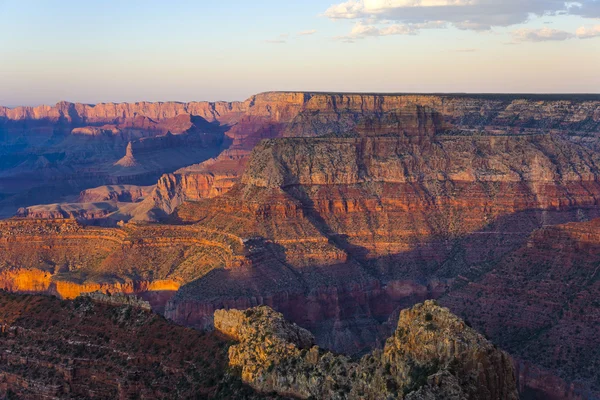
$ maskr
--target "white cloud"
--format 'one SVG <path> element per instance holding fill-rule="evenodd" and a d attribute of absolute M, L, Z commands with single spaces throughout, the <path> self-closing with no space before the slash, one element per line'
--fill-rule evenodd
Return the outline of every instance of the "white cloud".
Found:
<path fill-rule="evenodd" d="M 318 31 L 314 30 L 306 30 L 308 31 L 303 31 L 298 33 L 298 35 L 302 36 L 306 36 L 315 34 Z"/>
<path fill-rule="evenodd" d="M 577 2 L 567 2 L 563 0 L 349 0 L 345 2 L 333 5 L 326 10 L 323 15 L 332 19 L 356 19 L 382 22 L 388 20 L 397 23 L 410 24 L 425 23 L 433 21 L 444 21 L 461 29 L 486 30 L 499 25 L 504 27 L 527 22 L 531 15 L 551 15 L 561 13 L 569 13 L 586 17 L 600 17 L 600 0 L 581 0 Z"/>
<path fill-rule="evenodd" d="M 368 37 L 390 36 L 399 35 L 416 35 L 423 29 L 435 29 L 444 28 L 448 25 L 442 21 L 433 21 L 425 23 L 413 24 L 387 24 L 380 28 L 374 25 L 364 23 L 361 21 L 355 24 L 349 35 L 338 37 L 337 38 L 345 41 L 352 42 L 356 39 L 362 39 Z"/>
<path fill-rule="evenodd" d="M 589 28 L 587 27 L 580 27 L 576 32 L 577 37 L 581 39 L 587 39 L 596 37 L 600 37 L 600 24 Z"/>
<path fill-rule="evenodd" d="M 352 42 L 356 39 L 363 39 L 368 37 L 392 36 L 397 35 L 416 35 L 422 29 L 437 28 L 442 27 L 446 24 L 441 23 L 413 24 L 388 24 L 381 28 L 361 22 L 357 22 L 352 29 L 349 35 L 337 37 L 336 39 L 348 42 Z"/>
<path fill-rule="evenodd" d="M 512 32 L 514 42 L 533 42 L 556 41 L 562 41 L 571 39 L 577 36 L 569 32 L 548 28 L 534 29 L 522 28 L 524 29 L 519 29 Z"/>

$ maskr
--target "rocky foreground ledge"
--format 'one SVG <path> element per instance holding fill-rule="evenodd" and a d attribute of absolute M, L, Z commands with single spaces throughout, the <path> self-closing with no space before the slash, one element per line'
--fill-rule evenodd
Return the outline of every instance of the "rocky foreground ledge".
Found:
<path fill-rule="evenodd" d="M 242 380 L 262 393 L 273 393 L 305 399 L 473 399 L 482 400 L 518 399 L 514 369 L 508 356 L 450 312 L 433 301 L 428 301 L 401 312 L 397 330 L 387 341 L 383 350 L 377 350 L 357 361 L 346 356 L 333 354 L 314 345 L 314 338 L 310 332 L 284 320 L 283 315 L 263 306 L 244 311 L 232 310 L 217 310 L 214 317 L 216 330 L 238 342 L 229 348 L 229 366 L 241 369 Z"/>

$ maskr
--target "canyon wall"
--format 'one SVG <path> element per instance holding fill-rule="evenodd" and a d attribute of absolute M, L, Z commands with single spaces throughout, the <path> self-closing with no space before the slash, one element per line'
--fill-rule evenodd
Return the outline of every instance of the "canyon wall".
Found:
<path fill-rule="evenodd" d="M 104 162 L 120 153 L 113 163 L 125 154 L 127 142 L 148 136 L 164 135 L 169 131 L 175 134 L 195 130 L 225 134 L 231 142 L 226 151 L 208 165 L 178 172 L 161 179 L 177 183 L 181 188 L 174 191 L 161 184 L 152 205 L 159 216 L 169 212 L 183 200 L 197 200 L 229 190 L 231 181 L 242 175 L 244 162 L 238 161 L 247 157 L 251 149 L 263 139 L 282 137 L 308 137 L 343 134 L 357 130 L 374 134 L 402 125 L 404 130 L 421 133 L 430 130 L 458 129 L 490 133 L 567 133 L 588 134 L 600 131 L 600 99 L 593 95 L 475 95 L 342 94 L 273 92 L 255 95 L 243 102 L 131 103 L 87 105 L 62 102 L 54 106 L 0 108 L 0 129 L 6 139 L 9 156 L 5 160 L 13 169 L 15 163 L 30 160 L 26 170 L 37 170 L 36 165 L 47 164 L 59 166 L 84 162 L 75 153 L 63 162 L 53 159 L 63 153 L 54 147 L 40 154 L 18 151 L 15 155 L 12 138 L 20 137 L 34 146 L 43 146 L 59 132 L 64 132 L 71 148 L 85 154 L 85 161 Z M 124 174 L 119 171 L 101 175 L 94 183 L 89 182 L 88 187 L 106 184 L 125 183 L 152 184 L 147 180 L 110 180 L 108 174 Z M 195 164 L 209 157 L 205 154 L 190 156 L 186 163 Z M 15 199 L 17 206 L 31 205 L 24 199 Z M 162 157 L 162 161 L 152 159 L 151 164 L 159 164 L 170 157 Z M 15 184 L 7 181 L 6 186 L 14 191 Z M 11 169 L 11 176 L 25 172 Z M 174 170 L 185 165 L 163 167 Z M 58 194 L 47 198 L 54 200 L 60 198 Z M 58 177 L 65 172 L 54 171 Z M 95 154 L 90 161 L 90 151 Z M 125 165 L 134 166 L 126 160 Z M 424 119 L 429 114 L 429 123 Z M 88 188 L 80 186 L 76 190 Z"/>

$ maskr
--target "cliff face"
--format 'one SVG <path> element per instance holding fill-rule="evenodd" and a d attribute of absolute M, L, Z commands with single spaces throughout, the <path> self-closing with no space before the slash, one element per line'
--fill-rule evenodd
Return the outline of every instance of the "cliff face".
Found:
<path fill-rule="evenodd" d="M 244 163 L 235 161 L 248 156 L 250 150 L 263 139 L 282 137 L 309 137 L 343 134 L 350 131 L 359 131 L 366 135 L 378 134 L 384 131 L 423 135 L 448 129 L 494 132 L 529 133 L 589 133 L 598 131 L 600 122 L 600 99 L 596 96 L 427 95 L 328 94 L 318 93 L 262 93 L 242 102 L 222 102 L 101 104 L 95 105 L 60 103 L 55 106 L 0 108 L 0 130 L 7 146 L 25 142 L 29 146 L 5 157 L 5 174 L 32 183 L 31 191 L 42 184 L 35 179 L 43 172 L 46 179 L 67 179 L 71 182 L 59 191 L 44 190 L 45 197 L 38 196 L 38 204 L 56 202 L 60 197 L 88 187 L 119 183 L 150 184 L 162 173 L 200 162 L 218 153 L 220 142 L 209 142 L 214 153 L 170 154 L 150 158 L 143 170 L 146 175 L 121 170 L 99 171 L 97 167 L 99 163 L 114 163 L 122 158 L 130 141 L 172 133 L 207 132 L 219 136 L 224 133 L 231 142 L 228 150 L 207 166 L 188 171 L 163 178 L 178 183 L 175 191 L 162 184 L 152 205 L 160 216 L 185 200 L 196 200 L 229 190 L 231 182 L 242 174 Z M 33 193 L 26 193 L 5 203 L 6 210 L 32 204 Z M 138 166 L 135 160 L 127 158 L 120 163 L 127 168 Z M 183 159 L 185 163 L 177 165 L 164 164 L 171 159 Z M 11 187 L 6 193 L 22 194 L 23 188 Z M 56 135 L 63 136 L 64 146 L 56 146 Z M 152 166 L 152 174 L 148 175 L 148 166 Z"/>
<path fill-rule="evenodd" d="M 522 244 L 530 232 L 543 225 L 599 216 L 598 159 L 596 153 L 565 138 L 546 136 L 496 137 L 439 136 L 434 139 L 405 137 L 285 139 L 264 142 L 255 149 L 241 183 L 223 196 L 181 207 L 176 214 L 182 221 L 195 222 L 206 229 L 229 233 L 243 239 L 261 238 L 250 251 L 251 268 L 235 273 L 246 278 L 218 272 L 187 288 L 184 303 L 194 299 L 211 304 L 227 304 L 230 299 L 242 297 L 264 298 L 293 297 L 300 292 L 318 296 L 319 290 L 333 286 L 337 297 L 354 298 L 354 293 L 365 293 L 369 300 L 355 300 L 364 304 L 365 317 L 385 317 L 409 298 L 436 295 L 460 275 L 468 275 L 473 264 L 493 261 Z M 177 297 L 169 309 L 173 318 L 179 318 L 178 307 L 189 310 Z M 259 279 L 262 274 L 272 277 L 278 284 Z M 387 299 L 387 305 L 375 305 L 382 295 Z M 216 284 L 227 289 L 212 290 Z M 305 318 L 311 322 L 310 312 Z"/>
<path fill-rule="evenodd" d="M 240 343 L 229 348 L 229 366 L 241 368 L 243 380 L 259 391 L 265 393 L 274 392 L 299 398 L 342 399 L 390 399 L 453 398 L 476 399 L 518 399 L 514 371 L 509 357 L 450 313 L 431 301 L 402 312 L 396 332 L 386 343 L 384 349 L 365 356 L 358 363 L 344 356 L 332 354 L 313 345 L 314 339 L 309 332 L 285 321 L 281 315 L 266 307 L 255 308 L 244 311 L 216 311 L 215 328 Z"/>
<path fill-rule="evenodd" d="M 165 186 L 158 186 L 156 207 L 169 213 L 184 200 L 194 201 L 219 194 L 231 188 L 230 183 L 242 175 L 244 164 L 235 161 L 247 157 L 251 149 L 263 139 L 282 137 L 312 137 L 344 134 L 352 131 L 359 132 L 364 136 L 386 134 L 428 135 L 454 129 L 465 131 L 493 133 L 575 133 L 584 134 L 598 131 L 600 127 L 600 99 L 596 96 L 584 96 L 580 98 L 564 96 L 491 96 L 379 95 L 367 95 L 302 93 L 266 93 L 254 96 L 245 102 L 232 105 L 234 112 L 214 113 L 214 119 L 229 127 L 225 134 L 233 140 L 230 148 L 209 164 L 163 177 L 167 180 L 177 183 L 177 190 L 170 190 Z M 222 179 L 227 181 L 227 186 L 220 183 Z M 212 116 L 202 115 L 210 121 Z"/>
<path fill-rule="evenodd" d="M 450 292 L 465 282 L 474 282 L 493 272 L 495 264 L 525 244 L 530 234 L 543 226 L 600 217 L 597 153 L 576 138 L 556 135 L 485 136 L 453 133 L 414 137 L 409 135 L 278 139 L 264 142 L 255 148 L 241 182 L 224 195 L 208 200 L 185 204 L 175 212 L 179 220 L 241 237 L 245 246 L 248 261 L 231 270 L 215 270 L 201 279 L 183 286 L 167 306 L 165 315 L 177 321 L 194 326 L 210 326 L 213 310 L 220 308 L 246 308 L 261 304 L 272 306 L 294 321 L 314 332 L 320 345 L 346 352 L 362 349 L 386 336 L 387 318 L 400 308 Z M 523 379 L 523 391 L 532 389 L 528 383 L 539 386 L 532 377 Z M 495 314 L 496 301 L 490 304 L 490 320 Z M 552 283 L 559 286 L 563 281 L 557 277 Z M 524 282 L 532 272 L 525 270 Z M 547 341 L 531 347 L 543 347 Z M 564 377 L 570 383 L 574 376 Z"/>
<path fill-rule="evenodd" d="M 195 280 L 208 273 L 214 268 L 223 268 L 236 262 L 241 244 L 234 239 L 214 233 L 212 238 L 190 227 L 173 227 L 167 230 L 162 227 L 127 225 L 120 229 L 111 229 L 83 227 L 73 220 L 8 220 L 0 223 L 0 287 L 11 291 L 54 294 L 62 298 L 71 299 L 85 293 L 99 291 L 111 293 L 137 294 L 150 301 L 154 309 L 162 311 L 166 302 L 179 288 L 181 284 Z"/>

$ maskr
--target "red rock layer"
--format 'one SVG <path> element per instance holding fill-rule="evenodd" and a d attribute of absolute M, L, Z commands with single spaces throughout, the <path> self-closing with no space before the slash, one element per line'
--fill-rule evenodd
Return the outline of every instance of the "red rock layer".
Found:
<path fill-rule="evenodd" d="M 159 227 L 128 225 L 121 229 L 112 229 L 84 227 L 72 220 L 9 220 L 0 223 L 0 288 L 19 292 L 55 294 L 62 298 L 71 299 L 83 293 L 99 291 L 140 295 L 148 299 L 156 310 L 162 310 L 167 300 L 179 289 L 180 285 L 199 278 L 213 269 L 237 263 L 242 256 L 241 243 L 238 239 L 214 233 L 204 235 L 192 227 Z"/>
<path fill-rule="evenodd" d="M 226 376 L 227 346 L 223 340 L 212 334 L 206 334 L 171 324 L 155 314 L 128 306 L 117 307 L 82 299 L 71 302 L 43 296 L 24 296 L 0 292 L 0 396 L 27 400 L 48 399 L 120 399 L 142 398 L 151 399 L 198 398 L 249 399 L 256 398 L 252 391 L 243 387 L 238 379 Z"/>
<path fill-rule="evenodd" d="M 533 234 L 524 246 L 508 254 L 484 274 L 467 281 L 459 282 L 442 301 L 456 312 L 468 316 L 473 326 L 483 331 L 497 343 L 523 361 L 521 368 L 521 381 L 533 391 L 548 392 L 547 388 L 555 388 L 555 398 L 592 398 L 600 393 L 600 380 L 598 375 L 600 340 L 597 334 L 600 323 L 600 282 L 598 278 L 600 273 L 600 219 L 587 222 L 573 223 L 540 229 Z M 559 382 L 551 376 L 557 375 L 570 383 Z M 528 363 L 536 366 L 529 368 Z"/>

